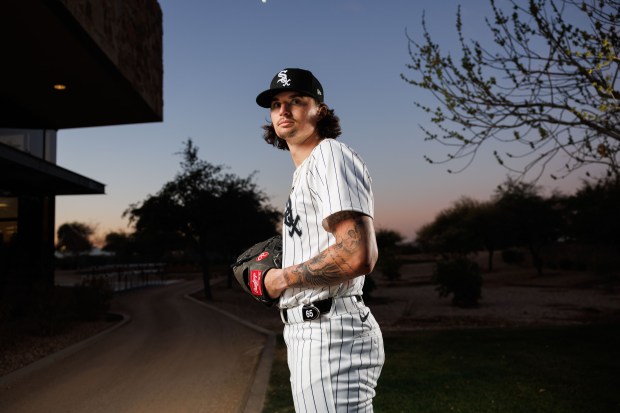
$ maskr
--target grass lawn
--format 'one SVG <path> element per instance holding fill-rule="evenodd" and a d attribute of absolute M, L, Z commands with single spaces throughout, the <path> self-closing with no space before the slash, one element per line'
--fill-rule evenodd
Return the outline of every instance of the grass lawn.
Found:
<path fill-rule="evenodd" d="M 375 412 L 436 413 L 462 412 L 469 413 L 499 412 L 506 413 L 603 413 L 620 412 L 620 325 L 597 325 L 595 326 L 427 331 L 385 336 L 386 362 L 380 379 L 374 404 Z M 294 412 L 288 379 L 284 343 L 279 339 L 264 411 L 271 413 Z"/>

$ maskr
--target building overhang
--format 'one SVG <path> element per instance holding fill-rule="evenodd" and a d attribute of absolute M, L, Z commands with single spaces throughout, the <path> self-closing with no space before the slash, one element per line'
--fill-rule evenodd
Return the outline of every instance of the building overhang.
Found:
<path fill-rule="evenodd" d="M 163 121 L 163 96 L 162 19 L 161 10 L 156 0 L 137 1 L 109 0 L 101 3 L 70 0 L 14 0 L 2 2 L 0 7 L 0 126 L 9 128 L 58 129 L 154 122 Z"/>
<path fill-rule="evenodd" d="M 7 190 L 16 195 L 31 194 L 55 196 L 54 195 L 103 194 L 105 194 L 105 185 L 93 180 L 19 150 L 0 144 L 0 190 Z"/>

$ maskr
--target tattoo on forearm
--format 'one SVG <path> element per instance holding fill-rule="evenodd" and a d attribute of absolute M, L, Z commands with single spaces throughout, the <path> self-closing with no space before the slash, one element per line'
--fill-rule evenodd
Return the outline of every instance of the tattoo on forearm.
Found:
<path fill-rule="evenodd" d="M 328 228 L 332 230 L 341 222 L 347 220 L 344 224 L 348 227 L 340 229 L 336 235 L 336 243 L 310 260 L 293 267 L 283 273 L 289 287 L 334 285 L 341 283 L 345 279 L 356 277 L 361 274 L 356 274 L 350 263 L 350 259 L 365 245 L 367 235 L 364 229 L 363 215 L 349 211 L 331 215 L 327 221 Z"/>

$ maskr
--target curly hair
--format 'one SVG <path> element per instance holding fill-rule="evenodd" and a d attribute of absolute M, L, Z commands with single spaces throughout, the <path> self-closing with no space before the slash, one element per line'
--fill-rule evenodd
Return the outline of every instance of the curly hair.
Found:
<path fill-rule="evenodd" d="M 317 130 L 321 139 L 335 139 L 341 135 L 340 119 L 335 113 L 333 109 L 331 109 L 326 105 L 322 104 L 320 105 L 326 108 L 325 114 L 317 123 Z M 264 140 L 268 143 L 279 149 L 285 150 L 289 150 L 288 145 L 285 140 L 278 137 L 272 123 L 270 123 L 262 126 Z"/>

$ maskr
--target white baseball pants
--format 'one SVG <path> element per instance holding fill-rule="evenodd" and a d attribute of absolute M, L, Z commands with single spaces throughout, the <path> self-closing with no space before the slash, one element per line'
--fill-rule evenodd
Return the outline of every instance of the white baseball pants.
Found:
<path fill-rule="evenodd" d="M 287 319 L 284 329 L 284 338 L 286 342 L 292 392 L 296 413 L 308 413 L 373 412 L 372 400 L 376 393 L 375 388 L 385 360 L 383 340 L 381 331 L 369 308 L 365 304 L 354 297 L 342 297 L 333 299 L 331 311 L 312 321 L 304 321 L 302 317 L 302 306 L 287 310 Z"/>

